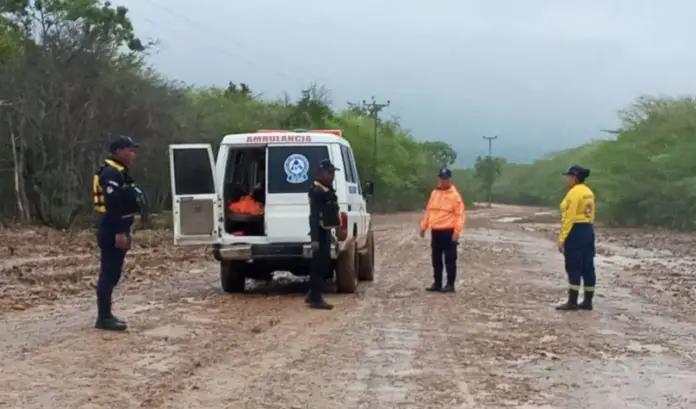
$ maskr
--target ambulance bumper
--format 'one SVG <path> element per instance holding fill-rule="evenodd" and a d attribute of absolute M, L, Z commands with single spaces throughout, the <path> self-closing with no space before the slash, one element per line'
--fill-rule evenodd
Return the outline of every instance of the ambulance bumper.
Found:
<path fill-rule="evenodd" d="M 217 261 L 230 260 L 276 259 L 312 259 L 312 250 L 310 244 L 282 243 L 274 243 L 272 244 L 237 244 L 224 246 L 216 246 L 213 250 L 213 256 Z M 331 259 L 337 258 L 338 250 L 334 244 L 331 250 Z"/>

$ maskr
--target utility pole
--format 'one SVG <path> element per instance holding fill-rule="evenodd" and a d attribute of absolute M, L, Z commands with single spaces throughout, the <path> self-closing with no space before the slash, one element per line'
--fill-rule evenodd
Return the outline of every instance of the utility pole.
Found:
<path fill-rule="evenodd" d="M 377 140 L 378 134 L 379 114 L 382 110 L 390 105 L 390 100 L 387 100 L 386 103 L 378 103 L 373 95 L 371 98 L 371 102 L 369 103 L 365 100 L 362 101 L 363 108 L 367 109 L 369 116 L 374 120 L 373 152 L 373 158 L 372 177 L 373 181 L 377 178 Z"/>
<path fill-rule="evenodd" d="M 483 139 L 488 141 L 488 158 L 491 159 L 492 157 L 492 145 L 493 141 L 497 139 L 499 137 L 497 136 L 490 137 L 484 136 L 483 135 Z"/>
<path fill-rule="evenodd" d="M 484 136 L 483 135 L 483 139 L 488 141 L 488 147 L 487 166 L 486 173 L 488 173 L 488 180 L 486 181 L 487 185 L 487 195 L 488 207 L 492 207 L 492 188 L 493 172 L 495 171 L 493 162 L 492 157 L 492 145 L 493 141 L 499 137 L 497 135 L 492 137 Z"/>

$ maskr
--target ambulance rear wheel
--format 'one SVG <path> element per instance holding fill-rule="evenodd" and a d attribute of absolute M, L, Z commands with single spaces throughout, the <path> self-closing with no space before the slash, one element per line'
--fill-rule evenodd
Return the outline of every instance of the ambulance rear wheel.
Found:
<path fill-rule="evenodd" d="M 243 293 L 245 290 L 245 283 L 246 279 L 245 268 L 246 267 L 244 262 L 225 260 L 220 263 L 220 276 L 221 286 L 224 292 L 231 293 Z"/>

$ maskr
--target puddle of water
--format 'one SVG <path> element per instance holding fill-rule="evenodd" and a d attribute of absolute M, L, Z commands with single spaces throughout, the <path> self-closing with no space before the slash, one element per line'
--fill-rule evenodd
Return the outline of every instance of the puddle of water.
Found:
<path fill-rule="evenodd" d="M 523 218 L 521 217 L 504 217 L 502 218 L 492 220 L 495 222 L 506 223 L 511 223 L 523 220 Z"/>

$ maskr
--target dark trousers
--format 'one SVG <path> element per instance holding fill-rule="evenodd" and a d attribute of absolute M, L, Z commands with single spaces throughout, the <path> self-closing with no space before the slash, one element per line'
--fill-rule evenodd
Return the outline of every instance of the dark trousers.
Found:
<path fill-rule="evenodd" d="M 98 316 L 101 318 L 107 318 L 112 316 L 111 309 L 113 291 L 121 278 L 126 252 L 115 247 L 115 234 L 108 232 L 99 231 L 98 235 L 98 239 L 100 250 L 100 270 L 98 278 L 96 294 L 97 296 Z"/>
<path fill-rule="evenodd" d="M 584 293 L 594 292 L 596 283 L 596 277 L 594 264 L 595 250 L 595 234 L 593 225 L 589 223 L 577 223 L 572 228 L 564 244 L 564 249 L 565 267 L 568 278 L 570 290 L 580 291 L 582 281 Z"/>
<path fill-rule="evenodd" d="M 432 230 L 431 236 L 432 261 L 434 276 L 434 283 L 437 287 L 442 285 L 443 267 L 446 267 L 448 285 L 454 285 L 456 280 L 457 247 L 458 243 L 453 240 L 453 229 L 446 230 Z M 444 256 L 444 265 L 443 263 Z"/>
<path fill-rule="evenodd" d="M 313 252 L 310 269 L 310 285 L 308 299 L 311 301 L 318 301 L 322 299 L 322 293 L 324 285 L 324 281 L 329 272 L 331 265 L 331 236 L 329 232 L 320 228 L 318 238 L 319 248 Z"/>

